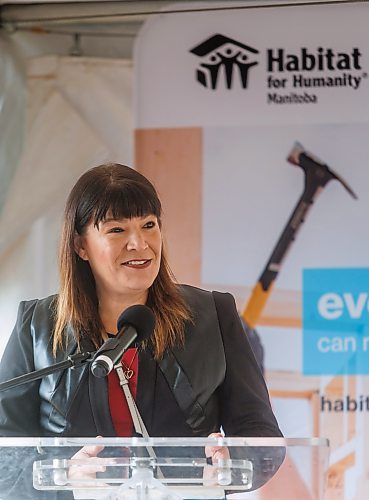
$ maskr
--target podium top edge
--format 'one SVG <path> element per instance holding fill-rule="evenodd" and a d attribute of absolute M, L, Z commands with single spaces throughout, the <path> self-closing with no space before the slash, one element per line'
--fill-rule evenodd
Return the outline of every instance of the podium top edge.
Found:
<path fill-rule="evenodd" d="M 329 448 L 329 441 L 325 438 L 286 438 L 272 437 L 224 437 L 220 438 L 190 437 L 155 437 L 145 438 L 133 437 L 129 438 L 125 437 L 93 438 L 79 437 L 0 437 L 0 447 L 63 447 L 80 446 L 96 444 L 107 446 L 133 447 L 145 446 L 166 447 L 170 446 L 177 447 L 189 447 L 219 445 L 228 446 L 261 447 L 284 447 L 288 448 L 301 447 L 309 448 L 314 447 Z"/>

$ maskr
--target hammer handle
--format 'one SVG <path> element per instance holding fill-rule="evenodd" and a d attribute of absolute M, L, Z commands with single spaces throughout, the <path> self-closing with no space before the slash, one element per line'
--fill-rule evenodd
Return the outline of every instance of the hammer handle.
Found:
<path fill-rule="evenodd" d="M 304 190 L 273 251 L 259 279 L 252 292 L 249 300 L 242 314 L 242 316 L 250 327 L 254 327 L 258 321 L 272 288 L 272 286 L 279 272 L 283 260 L 290 246 L 294 241 L 297 232 L 303 222 L 317 195 L 331 179 L 337 179 L 355 200 L 357 196 L 344 180 L 334 172 L 325 164 L 310 154 L 303 150 L 302 145 L 296 144 L 288 158 L 289 162 L 302 168 L 305 174 L 305 185 Z"/>
<path fill-rule="evenodd" d="M 280 270 L 281 264 L 296 236 L 296 234 L 304 221 L 307 214 L 320 190 L 320 186 L 307 186 L 299 200 L 277 243 L 274 248 L 270 257 L 253 290 L 246 306 L 242 314 L 243 318 L 251 328 L 255 327 L 261 315 L 262 311 L 271 292 L 273 284 Z"/>

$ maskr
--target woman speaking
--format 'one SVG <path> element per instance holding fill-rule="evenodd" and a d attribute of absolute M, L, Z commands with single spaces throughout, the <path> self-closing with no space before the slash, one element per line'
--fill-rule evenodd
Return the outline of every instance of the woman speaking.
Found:
<path fill-rule="evenodd" d="M 228 294 L 207 291 L 176 283 L 167 262 L 161 228 L 161 204 L 153 185 L 142 175 L 129 167 L 117 164 L 107 164 L 93 168 L 82 175 L 73 188 L 66 203 L 59 255 L 60 289 L 56 296 L 21 302 L 16 324 L 3 356 L 0 368 L 0 380 L 4 381 L 35 370 L 47 367 L 75 353 L 96 351 L 109 339 L 117 335 L 117 319 L 132 305 L 145 305 L 152 310 L 155 320 L 154 332 L 150 337 L 129 347 L 123 355 L 122 368 L 149 436 L 205 436 L 222 431 L 228 436 L 282 436 L 271 408 L 265 383 L 239 319 L 233 297 Z M 67 369 L 39 380 L 0 393 L 0 435 L 5 436 L 131 436 L 134 432 L 131 415 L 114 369 L 104 378 L 95 377 L 86 363 L 77 369 Z"/>

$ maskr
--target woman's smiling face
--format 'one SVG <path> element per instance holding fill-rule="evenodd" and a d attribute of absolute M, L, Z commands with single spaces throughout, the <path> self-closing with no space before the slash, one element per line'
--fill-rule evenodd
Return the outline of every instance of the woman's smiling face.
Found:
<path fill-rule="evenodd" d="M 92 221 L 87 225 L 82 235 L 76 235 L 75 246 L 76 251 L 83 260 L 88 261 L 95 279 L 97 294 L 100 299 L 103 295 L 128 297 L 147 296 L 148 290 L 153 283 L 159 272 L 161 260 L 162 236 L 157 217 L 153 215 L 120 219 L 114 219 L 109 216 L 96 226 Z"/>

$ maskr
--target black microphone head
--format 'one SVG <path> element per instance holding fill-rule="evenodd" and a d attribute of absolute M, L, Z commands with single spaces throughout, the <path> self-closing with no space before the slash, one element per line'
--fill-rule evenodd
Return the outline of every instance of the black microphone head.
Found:
<path fill-rule="evenodd" d="M 144 305 L 133 305 L 124 310 L 118 319 L 117 323 L 118 333 L 126 325 L 128 324 L 132 326 L 136 329 L 137 333 L 136 341 L 140 342 L 146 339 L 151 336 L 154 330 L 155 322 L 155 317 L 151 309 Z"/>

